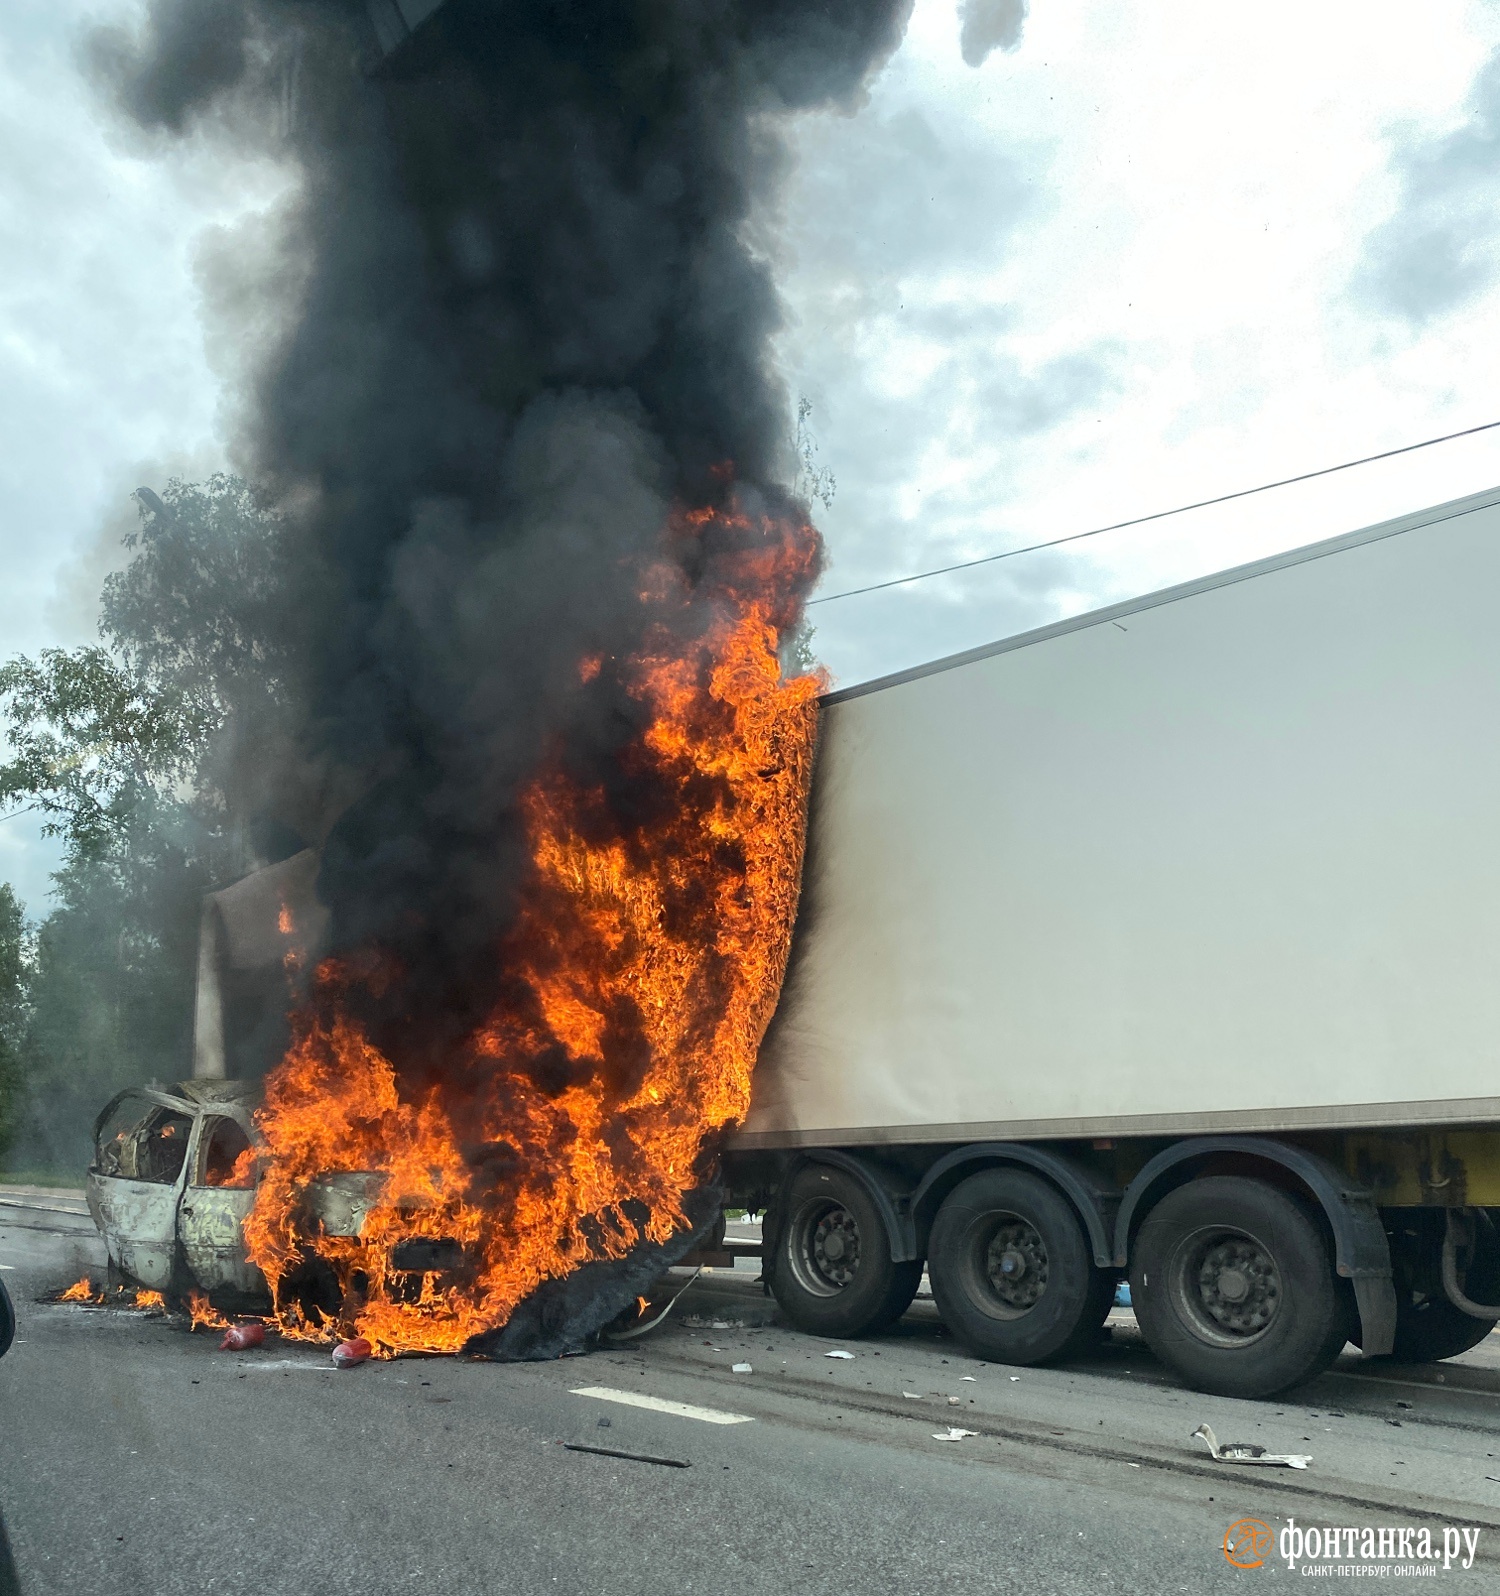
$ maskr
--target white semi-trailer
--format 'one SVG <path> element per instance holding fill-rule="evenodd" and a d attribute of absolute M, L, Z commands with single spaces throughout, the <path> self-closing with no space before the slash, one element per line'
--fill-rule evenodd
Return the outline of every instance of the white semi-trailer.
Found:
<path fill-rule="evenodd" d="M 829 696 L 823 713 L 802 903 L 785 990 L 757 1069 L 752 1110 L 725 1157 L 739 1200 L 767 1205 L 766 1266 L 778 1301 L 799 1326 L 847 1337 L 888 1323 L 910 1303 L 924 1263 L 951 1331 L 982 1357 L 1021 1364 L 1064 1355 L 1096 1336 L 1123 1272 L 1149 1344 L 1192 1385 L 1229 1394 L 1265 1395 L 1317 1374 L 1351 1338 L 1367 1353 L 1433 1361 L 1476 1345 L 1500 1314 L 1500 544 L 1500 489 L 1187 584 Z"/>

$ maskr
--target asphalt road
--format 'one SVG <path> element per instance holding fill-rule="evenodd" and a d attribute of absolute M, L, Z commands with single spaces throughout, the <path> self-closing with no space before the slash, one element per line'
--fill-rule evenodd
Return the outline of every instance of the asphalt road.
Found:
<path fill-rule="evenodd" d="M 409 1359 L 333 1372 L 325 1350 L 277 1343 L 236 1355 L 174 1320 L 34 1300 L 75 1275 L 95 1244 L 75 1213 L 9 1207 L 0 1192 L 0 1261 L 19 1313 L 18 1345 L 0 1364 L 0 1504 L 24 1595 L 225 1593 L 312 1596 L 554 1591 L 619 1596 L 688 1592 L 741 1596 L 898 1592 L 929 1596 L 982 1592 L 1195 1592 L 1307 1577 L 1273 1560 L 1251 1573 L 1229 1567 L 1221 1548 L 1227 1526 L 1242 1517 L 1307 1526 L 1481 1527 L 1475 1564 L 1433 1576 L 1475 1590 L 1500 1583 L 1500 1335 L 1461 1361 L 1418 1371 L 1361 1365 L 1355 1355 L 1291 1400 L 1255 1405 L 1185 1392 L 1153 1362 L 1127 1315 L 1117 1315 L 1108 1342 L 1076 1366 L 1019 1370 L 981 1364 L 957 1350 L 923 1300 L 891 1334 L 839 1348 L 785 1329 L 746 1266 L 701 1277 L 667 1326 L 631 1346 L 538 1366 Z M 1188 1435 L 1204 1419 L 1220 1436 L 1313 1455 L 1306 1473 L 1214 1464 Z M 749 1421 L 728 1423 L 625 1404 L 620 1395 L 689 1405 Z M 609 1448 L 662 1461 L 634 1461 L 568 1447 Z M 933 1438 L 954 1425 L 977 1433 L 950 1444 Z"/>

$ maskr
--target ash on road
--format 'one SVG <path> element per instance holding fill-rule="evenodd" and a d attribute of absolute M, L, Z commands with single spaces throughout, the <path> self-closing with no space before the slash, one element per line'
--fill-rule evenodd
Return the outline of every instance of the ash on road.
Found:
<path fill-rule="evenodd" d="M 891 1333 L 841 1349 L 788 1330 L 756 1283 L 754 1265 L 702 1275 L 663 1330 L 616 1350 L 540 1366 L 409 1359 L 334 1372 L 326 1350 L 269 1340 L 255 1353 L 231 1354 L 175 1321 L 33 1300 L 91 1262 L 92 1232 L 67 1197 L 0 1196 L 0 1260 L 21 1315 L 17 1347 L 0 1365 L 0 1504 L 26 1596 L 93 1591 L 148 1596 L 224 1592 L 466 1596 L 478 1591 L 777 1596 L 894 1591 L 929 1596 L 982 1592 L 1199 1592 L 1242 1580 L 1300 1578 L 1280 1563 L 1246 1574 L 1227 1565 L 1221 1547 L 1230 1523 L 1483 1525 L 1475 1566 L 1436 1577 L 1493 1589 L 1500 1539 L 1500 1389 L 1500 1336 L 1455 1363 L 1414 1370 L 1344 1361 L 1294 1400 L 1259 1404 L 1204 1397 L 1178 1387 L 1154 1362 L 1124 1313 L 1092 1356 L 1064 1367 L 1019 1370 L 976 1362 L 954 1346 L 923 1299 Z M 1212 1464 L 1188 1433 L 1206 1419 L 1219 1435 L 1313 1455 L 1312 1468 L 1294 1478 Z M 954 1428 L 975 1432 L 951 1444 L 933 1438 Z"/>

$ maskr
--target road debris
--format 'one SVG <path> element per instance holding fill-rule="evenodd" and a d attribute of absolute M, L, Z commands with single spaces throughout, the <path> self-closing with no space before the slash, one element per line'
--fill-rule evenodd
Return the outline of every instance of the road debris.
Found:
<path fill-rule="evenodd" d="M 751 1364 L 747 1362 L 740 1362 L 732 1365 L 732 1372 L 739 1374 L 748 1374 L 753 1372 L 753 1368 Z"/>
<path fill-rule="evenodd" d="M 374 1349 L 372 1343 L 365 1338 L 360 1337 L 341 1342 L 332 1351 L 332 1361 L 335 1367 L 341 1369 L 355 1366 L 366 1361 L 372 1356 Z"/>
<path fill-rule="evenodd" d="M 249 1321 L 228 1328 L 219 1345 L 219 1350 L 232 1351 L 244 1350 L 262 1345 L 265 1339 L 265 1327 L 260 1321 Z"/>
<path fill-rule="evenodd" d="M 906 1398 L 916 1400 L 922 1400 L 922 1394 L 903 1390 L 902 1395 Z"/>
<path fill-rule="evenodd" d="M 649 1332 L 664 1322 L 687 1289 L 698 1279 L 702 1268 L 694 1270 L 691 1276 L 673 1295 L 659 1313 L 648 1319 L 646 1315 L 650 1306 L 645 1298 L 638 1298 L 639 1318 L 635 1324 L 618 1332 L 612 1332 L 607 1329 L 601 1334 L 601 1339 L 610 1342 L 621 1342 L 634 1339 Z M 691 1319 L 684 1323 L 693 1323 Z"/>
<path fill-rule="evenodd" d="M 1253 1443 L 1219 1443 L 1213 1430 L 1207 1423 L 1202 1423 L 1191 1434 L 1190 1439 L 1202 1439 L 1214 1461 L 1288 1467 L 1304 1471 L 1312 1460 L 1310 1455 L 1276 1454 L 1268 1453 L 1265 1448 Z"/>
<path fill-rule="evenodd" d="M 980 1433 L 971 1430 L 952 1426 L 947 1432 L 934 1434 L 932 1439 L 940 1441 L 957 1443 L 965 1438 L 974 1436 Z"/>
<path fill-rule="evenodd" d="M 961 1381 L 977 1383 L 977 1377 L 971 1376 L 960 1376 Z"/>
<path fill-rule="evenodd" d="M 850 1360 L 854 1358 L 855 1354 L 846 1350 L 840 1349 L 836 1349 L 825 1352 L 824 1357 L 845 1360 Z"/>
<path fill-rule="evenodd" d="M 954 1396 L 949 1396 L 947 1399 L 947 1405 L 961 1405 L 961 1399 Z"/>
<path fill-rule="evenodd" d="M 687 1461 L 636 1453 L 615 1449 L 588 1445 L 580 1443 L 562 1443 L 566 1450 L 625 1460 L 634 1461 L 665 1467 L 683 1469 L 689 1468 L 691 1464 Z"/>

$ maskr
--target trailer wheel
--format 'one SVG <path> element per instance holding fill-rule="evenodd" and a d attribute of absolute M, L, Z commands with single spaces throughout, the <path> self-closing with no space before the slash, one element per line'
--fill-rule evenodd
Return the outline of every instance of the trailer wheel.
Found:
<path fill-rule="evenodd" d="M 1295 1198 L 1261 1181 L 1242 1177 L 1208 1177 L 1185 1184 L 1165 1197 L 1148 1216 L 1136 1240 L 1131 1275 L 1132 1299 L 1144 1335 L 1152 1350 L 1193 1388 L 1219 1395 L 1250 1398 L 1266 1397 L 1311 1379 L 1329 1367 L 1343 1346 L 1350 1326 L 1348 1306 L 1340 1293 L 1328 1247 L 1315 1220 Z"/>
<path fill-rule="evenodd" d="M 1483 1342 L 1496 1323 L 1466 1314 L 1445 1298 L 1441 1282 L 1441 1257 L 1446 1216 L 1444 1210 L 1408 1211 L 1390 1237 L 1397 1296 L 1397 1321 L 1390 1361 L 1420 1365 L 1454 1357 Z M 1464 1287 L 1470 1296 L 1485 1301 L 1500 1301 L 1500 1250 L 1492 1227 L 1480 1230 L 1481 1245 L 1466 1269 Z"/>
<path fill-rule="evenodd" d="M 948 1328 L 974 1354 L 990 1361 L 1026 1365 L 1080 1351 L 1094 1339 L 1108 1312 L 1115 1277 L 1096 1268 L 1079 1219 L 1067 1200 L 1051 1184 L 1032 1174 L 1011 1168 L 989 1168 L 968 1177 L 948 1195 L 938 1213 L 930 1237 L 928 1265 L 935 1301 Z"/>
<path fill-rule="evenodd" d="M 858 1178 L 841 1169 L 813 1164 L 802 1169 L 791 1181 L 770 1271 L 771 1289 L 789 1320 L 802 1331 L 823 1336 L 851 1337 L 886 1328 L 903 1314 L 914 1296 L 923 1270 L 920 1261 L 893 1262 L 887 1229 L 872 1198 Z"/>

